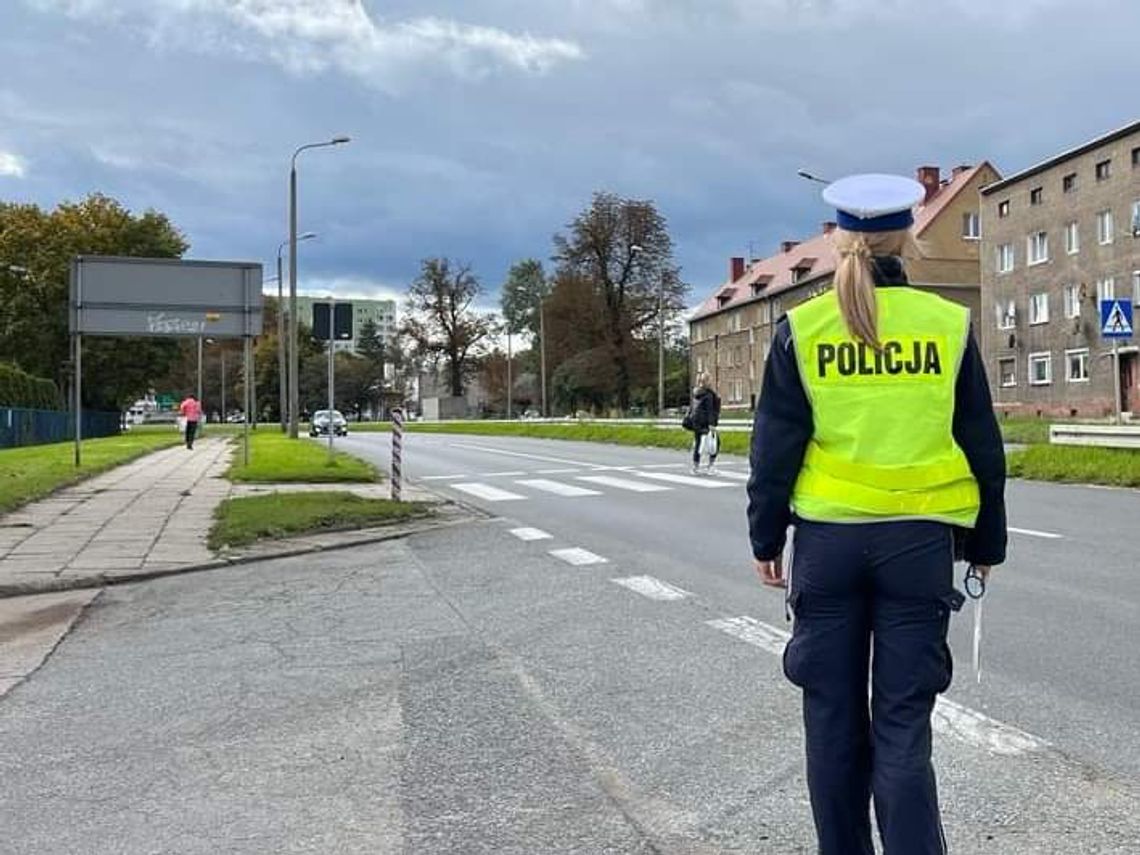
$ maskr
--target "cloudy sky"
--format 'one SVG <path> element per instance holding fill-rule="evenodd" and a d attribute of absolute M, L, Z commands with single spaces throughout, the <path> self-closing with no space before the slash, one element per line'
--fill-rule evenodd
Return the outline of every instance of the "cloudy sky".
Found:
<path fill-rule="evenodd" d="M 304 246 L 299 268 L 304 286 L 358 296 L 402 292 L 425 256 L 446 255 L 472 262 L 492 301 L 512 259 L 549 256 L 551 238 L 600 188 L 655 200 L 668 219 L 684 274 L 697 298 L 723 280 L 728 255 L 772 251 L 781 239 L 810 234 L 827 215 L 814 187 L 794 176 L 803 165 L 829 177 L 852 171 L 910 171 L 921 162 L 949 166 L 988 159 L 1006 173 L 1140 117 L 1135 64 L 1140 5 L 1133 0 L 752 0 L 0 0 L 0 198 L 50 204 L 99 189 L 135 208 L 166 211 L 190 238 L 193 257 L 272 261 L 285 234 L 288 156 L 300 144 L 349 133 L 351 145 L 301 155 L 301 227 L 321 234 Z"/>

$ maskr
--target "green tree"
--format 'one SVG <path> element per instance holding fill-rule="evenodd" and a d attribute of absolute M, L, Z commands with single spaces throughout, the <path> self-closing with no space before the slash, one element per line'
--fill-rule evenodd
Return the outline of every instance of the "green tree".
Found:
<path fill-rule="evenodd" d="M 659 318 L 667 319 L 684 308 L 684 297 L 689 287 L 680 279 L 665 218 L 657 210 L 652 201 L 628 199 L 606 192 L 595 193 L 592 204 L 569 224 L 567 233 L 554 236 L 554 248 L 560 274 L 576 276 L 590 282 L 602 301 L 602 316 L 614 363 L 615 379 L 614 389 L 617 406 L 623 411 L 629 407 L 634 381 L 634 341 L 656 331 Z"/>
<path fill-rule="evenodd" d="M 64 202 L 48 213 L 35 205 L 0 203 L 0 359 L 10 360 L 29 373 L 54 379 L 63 387 L 69 381 L 70 345 L 68 318 L 70 262 L 78 254 L 150 257 L 180 257 L 189 245 L 165 215 L 152 210 L 136 216 L 112 198 L 95 193 L 80 202 Z M 153 384 L 154 380 L 168 371 L 179 356 L 178 341 L 146 338 L 88 338 L 84 343 L 84 406 L 101 409 L 118 409 Z"/>
<path fill-rule="evenodd" d="M 512 264 L 506 281 L 502 287 L 500 303 L 507 330 L 511 333 L 527 332 L 536 338 L 540 332 L 540 309 L 542 300 L 550 294 L 550 286 L 541 263 L 534 259 L 526 259 Z"/>
<path fill-rule="evenodd" d="M 463 396 L 464 381 L 472 366 L 471 359 L 479 354 L 483 343 L 493 328 L 492 318 L 476 313 L 473 303 L 483 290 L 469 265 L 455 263 L 445 258 L 431 258 L 423 261 L 420 276 L 409 286 L 406 316 L 402 331 L 413 342 L 418 355 L 434 363 L 442 360 L 447 367 L 449 388 L 452 396 Z"/>

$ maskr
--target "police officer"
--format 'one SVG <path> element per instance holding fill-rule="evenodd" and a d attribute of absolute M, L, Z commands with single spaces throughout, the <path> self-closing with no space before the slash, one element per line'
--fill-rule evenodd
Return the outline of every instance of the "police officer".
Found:
<path fill-rule="evenodd" d="M 1004 453 L 983 365 L 966 308 L 909 285 L 901 258 L 914 255 L 912 208 L 925 194 L 921 185 L 904 177 L 875 175 L 849 177 L 826 187 L 823 199 L 838 209 L 838 230 L 833 233 L 839 257 L 833 289 L 791 310 L 779 323 L 767 363 L 752 441 L 748 515 L 752 548 L 762 582 L 779 588 L 789 584 L 781 559 L 789 523 L 796 527 L 788 598 L 796 621 L 784 658 L 785 676 L 802 689 L 809 792 L 821 855 L 873 855 L 870 815 L 872 798 L 885 855 L 925 855 L 946 852 L 931 758 L 931 716 L 936 697 L 951 683 L 952 664 L 946 640 L 950 613 L 962 604 L 952 578 L 955 555 L 974 564 L 983 575 L 1005 558 Z"/>

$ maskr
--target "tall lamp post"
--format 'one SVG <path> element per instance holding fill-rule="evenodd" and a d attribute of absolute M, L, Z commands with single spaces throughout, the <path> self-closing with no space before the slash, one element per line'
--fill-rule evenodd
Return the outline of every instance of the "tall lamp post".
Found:
<path fill-rule="evenodd" d="M 277 310 L 278 353 L 279 375 L 279 410 L 280 424 L 283 434 L 287 429 L 287 407 L 288 397 L 286 359 L 285 326 L 285 311 L 283 293 L 282 252 L 289 243 L 288 239 L 280 243 L 277 252 L 277 295 L 278 299 Z M 306 232 L 296 238 L 298 242 L 312 239 L 318 236 L 313 232 Z"/>
<path fill-rule="evenodd" d="M 288 435 L 292 438 L 298 438 L 299 416 L 299 356 L 298 349 L 297 286 L 297 158 L 305 150 L 344 144 L 350 142 L 350 136 L 338 136 L 327 141 L 308 144 L 298 147 L 292 155 L 290 175 L 289 220 L 289 271 L 290 289 L 289 334 L 290 345 L 289 360 L 289 412 Z"/>

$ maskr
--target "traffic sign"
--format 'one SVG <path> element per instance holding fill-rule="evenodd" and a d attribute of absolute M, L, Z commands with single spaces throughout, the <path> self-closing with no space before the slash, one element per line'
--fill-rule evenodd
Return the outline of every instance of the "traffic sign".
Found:
<path fill-rule="evenodd" d="M 1105 299 L 1100 302 L 1100 317 L 1102 338 L 1130 338 L 1133 334 L 1133 307 L 1130 300 Z"/>

